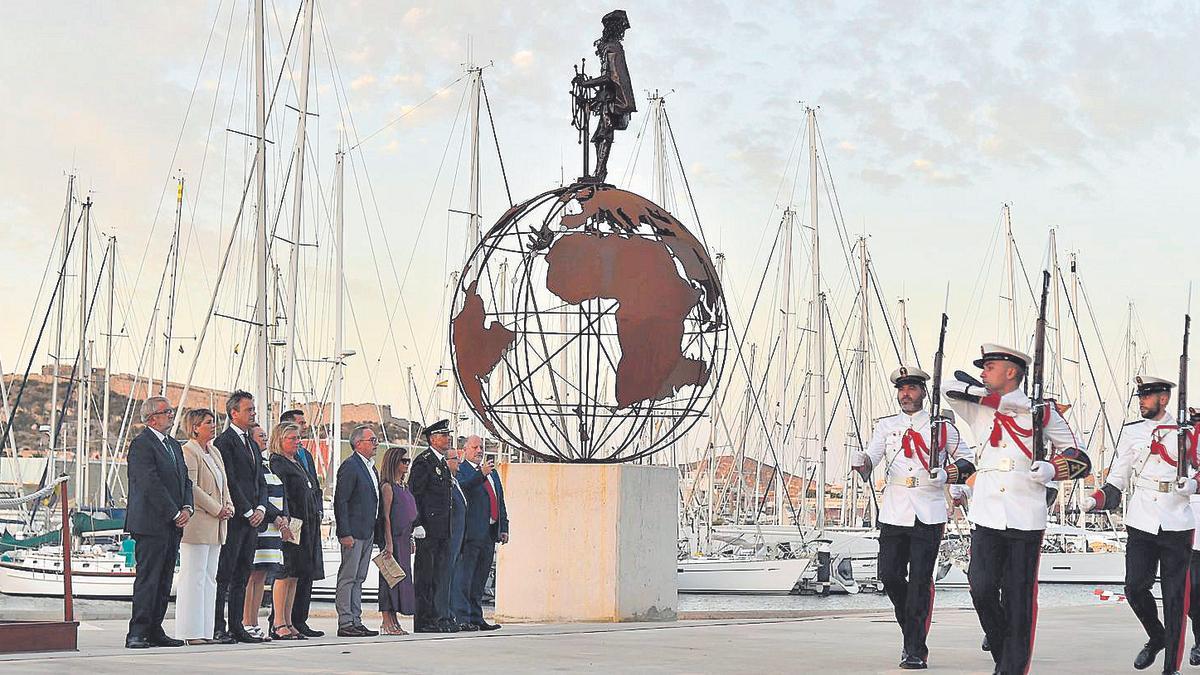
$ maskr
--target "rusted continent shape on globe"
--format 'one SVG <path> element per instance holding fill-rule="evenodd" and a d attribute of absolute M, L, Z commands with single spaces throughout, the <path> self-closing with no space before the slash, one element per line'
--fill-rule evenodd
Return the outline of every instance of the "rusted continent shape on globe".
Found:
<path fill-rule="evenodd" d="M 515 333 L 495 320 L 489 326 L 484 326 L 485 316 L 484 301 L 478 293 L 478 280 L 472 282 L 466 290 L 463 308 L 452 320 L 453 340 L 459 377 L 466 397 L 482 422 L 493 434 L 497 433 L 486 412 L 482 396 L 483 381 L 497 365 L 515 338 Z"/>
<path fill-rule="evenodd" d="M 628 238 L 614 234 L 578 233 L 560 238 L 547 253 L 547 289 L 569 303 L 576 304 L 599 297 L 614 299 L 619 303 L 615 316 L 621 356 L 617 364 L 615 395 L 618 407 L 625 408 L 640 401 L 665 399 L 685 385 L 701 386 L 707 382 L 709 368 L 703 361 L 685 357 L 681 347 L 685 318 L 700 299 L 700 293 L 677 274 L 671 255 L 661 242 L 637 237 Z"/>

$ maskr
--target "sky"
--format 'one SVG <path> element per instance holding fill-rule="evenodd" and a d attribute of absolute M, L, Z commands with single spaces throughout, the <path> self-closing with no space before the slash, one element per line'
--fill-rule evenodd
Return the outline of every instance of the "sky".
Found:
<path fill-rule="evenodd" d="M 1197 72 L 1200 5 L 1186 2 L 1115 3 L 707 2 L 628 2 L 627 60 L 636 91 L 662 91 L 680 157 L 709 247 L 727 256 L 725 291 L 736 316 L 746 317 L 783 207 L 807 213 L 803 131 L 806 106 L 816 106 L 823 149 L 848 237 L 864 235 L 888 305 L 905 296 L 914 339 L 928 359 L 942 308 L 952 316 L 948 359 L 964 366 L 981 341 L 1003 341 L 997 232 L 1002 203 L 1010 203 L 1014 235 L 1031 278 L 1047 263 L 1047 232 L 1055 227 L 1061 259 L 1074 251 L 1098 332 L 1116 371 L 1132 302 L 1136 308 L 1135 334 L 1150 371 L 1174 379 L 1189 285 L 1196 278 L 1190 248 L 1200 212 L 1194 183 L 1200 172 Z M 463 63 L 481 63 L 492 117 L 483 130 L 481 208 L 485 227 L 508 207 L 489 125 L 494 124 L 513 199 L 533 196 L 579 174 L 579 154 L 566 100 L 573 65 L 591 54 L 606 6 L 577 2 L 372 2 L 364 0 L 317 4 L 302 242 L 330 241 L 334 150 L 352 144 L 346 167 L 347 284 L 349 292 L 347 400 L 388 402 L 402 411 L 434 390 L 444 360 L 449 278 L 462 263 L 464 218 L 448 210 L 467 206 Z M 0 287 L 10 311 L 0 333 L 0 361 L 6 373 L 23 370 L 42 318 L 68 172 L 77 173 L 79 198 L 92 197 L 96 235 L 117 235 L 122 337 L 114 370 L 135 369 L 168 256 L 174 215 L 174 175 L 186 180 L 173 380 L 184 378 L 249 171 L 253 126 L 248 41 L 249 2 L 182 3 L 6 2 L 0 29 L 0 148 Z M 280 192 L 295 131 L 298 69 L 294 52 L 268 127 L 272 212 L 280 214 L 280 236 L 290 237 L 291 191 Z M 304 308 L 299 319 L 310 359 L 332 356 L 328 245 L 303 249 Z M 239 324 L 219 318 L 196 369 L 196 384 L 247 384 Z M 623 187 L 650 193 L 651 141 L 637 137 L 649 108 L 643 96 L 629 130 L 618 136 L 611 167 Z M 248 317 L 250 243 L 245 227 L 239 230 L 217 312 Z M 267 0 L 268 68 L 272 88 L 300 3 Z M 820 200 L 824 283 L 832 290 L 847 276 L 825 190 Z M 668 201 L 690 226 L 696 218 L 679 190 Z M 308 367 L 308 390 L 324 391 L 327 369 Z M 1022 321 L 1028 326 L 1029 294 L 1018 293 Z M 287 272 L 286 244 L 275 261 Z"/>

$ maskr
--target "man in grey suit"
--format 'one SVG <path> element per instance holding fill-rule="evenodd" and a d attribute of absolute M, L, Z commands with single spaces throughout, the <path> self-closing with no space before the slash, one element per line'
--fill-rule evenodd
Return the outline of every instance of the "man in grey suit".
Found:
<path fill-rule="evenodd" d="M 350 442 L 354 452 L 342 463 L 337 472 L 334 501 L 336 532 L 341 548 L 341 561 L 337 577 L 336 604 L 339 637 L 369 637 L 378 635 L 378 631 L 367 629 L 361 622 L 361 591 L 368 572 L 376 538 L 379 509 L 379 478 L 373 463 L 379 441 L 369 425 L 358 425 L 351 433 Z"/>

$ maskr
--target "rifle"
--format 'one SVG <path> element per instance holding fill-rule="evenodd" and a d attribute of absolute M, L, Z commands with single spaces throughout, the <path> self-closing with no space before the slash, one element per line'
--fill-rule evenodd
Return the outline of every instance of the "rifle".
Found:
<path fill-rule="evenodd" d="M 944 345 L 947 331 L 948 319 L 947 313 L 943 313 L 941 318 L 938 348 L 934 358 L 932 390 L 930 395 L 931 411 L 931 429 L 929 470 L 931 475 L 946 462 L 945 451 L 942 442 L 942 433 L 946 421 L 942 414 L 940 402 L 941 398 L 940 384 L 942 376 Z"/>
<path fill-rule="evenodd" d="M 1188 352 L 1190 325 L 1190 314 L 1185 315 L 1182 353 L 1180 357 L 1180 367 L 1178 387 L 1178 415 L 1177 419 L 1178 429 L 1178 446 L 1177 467 L 1178 477 L 1184 479 L 1188 477 L 1188 449 L 1189 433 L 1193 427 L 1191 423 L 1191 417 L 1187 404 L 1187 388 Z"/>
<path fill-rule="evenodd" d="M 1031 398 L 1033 461 L 1045 461 L 1047 455 L 1044 434 L 1044 424 L 1048 402 L 1044 398 L 1045 339 L 1047 300 L 1051 277 L 1049 271 L 1043 271 L 1043 282 L 1035 333 L 1034 352 L 1031 379 Z"/>

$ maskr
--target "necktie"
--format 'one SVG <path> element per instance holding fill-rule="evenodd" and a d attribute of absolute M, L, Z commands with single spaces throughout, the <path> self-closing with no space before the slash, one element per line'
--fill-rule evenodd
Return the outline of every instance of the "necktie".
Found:
<path fill-rule="evenodd" d="M 484 485 L 489 497 L 490 503 L 490 519 L 493 521 L 498 521 L 499 513 L 497 496 L 489 477 L 485 476 Z"/>

